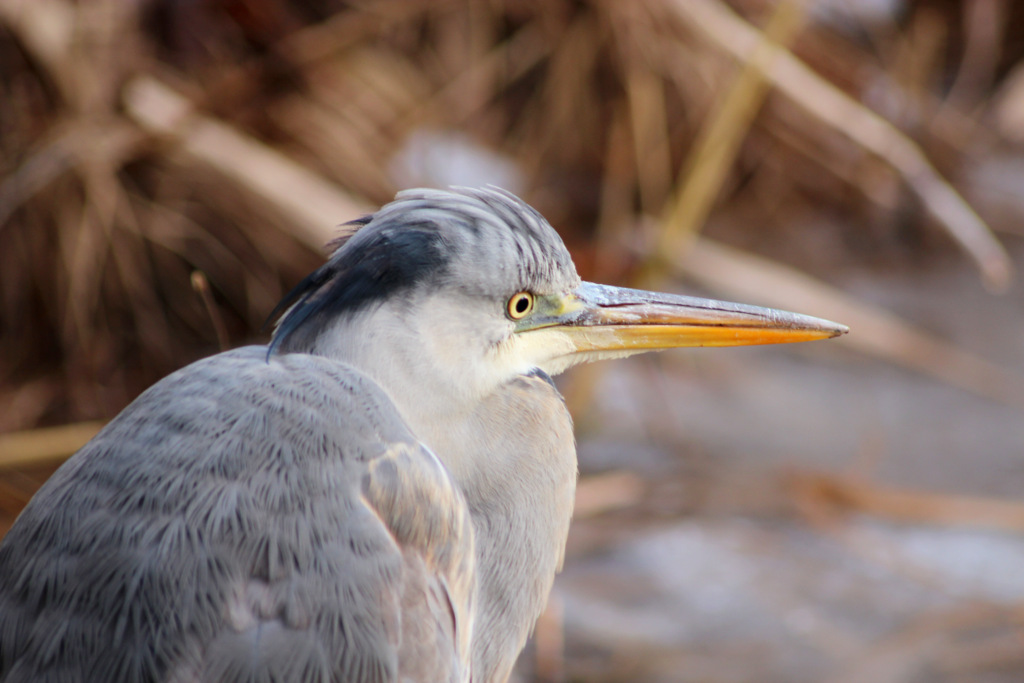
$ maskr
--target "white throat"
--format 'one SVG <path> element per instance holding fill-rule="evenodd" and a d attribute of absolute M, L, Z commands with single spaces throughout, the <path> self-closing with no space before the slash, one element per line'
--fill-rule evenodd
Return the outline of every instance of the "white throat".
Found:
<path fill-rule="evenodd" d="M 472 414 L 486 396 L 519 372 L 507 363 L 485 362 L 489 358 L 502 359 L 502 342 L 511 335 L 511 323 L 473 311 L 459 310 L 443 297 L 417 297 L 412 302 L 405 300 L 390 302 L 339 322 L 336 327 L 321 334 L 315 345 L 314 352 L 352 365 L 375 380 L 387 393 L 414 433 L 444 461 L 456 475 L 460 469 L 459 454 L 443 446 L 451 443 L 451 435 L 440 433 L 437 425 L 445 425 L 445 432 L 457 431 L 460 424 L 472 419 Z M 492 321 L 488 329 L 481 329 L 480 320 Z M 478 324 L 467 330 L 471 320 Z"/>

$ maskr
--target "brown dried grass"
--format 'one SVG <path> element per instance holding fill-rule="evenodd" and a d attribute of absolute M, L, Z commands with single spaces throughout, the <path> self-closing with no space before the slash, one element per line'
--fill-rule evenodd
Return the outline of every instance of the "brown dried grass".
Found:
<path fill-rule="evenodd" d="M 459 130 L 516 160 L 526 174 L 528 197 L 557 222 L 586 270 L 619 280 L 635 266 L 637 216 L 665 216 L 671 197 L 690 197 L 685 206 L 751 205 L 768 210 L 765 223 L 730 232 L 731 240 L 762 245 L 778 236 L 789 210 L 771 197 L 813 198 L 818 211 L 876 216 L 879 186 L 899 182 L 880 159 L 857 143 L 857 134 L 820 112 L 810 119 L 783 96 L 773 96 L 725 129 L 737 148 L 709 177 L 709 160 L 689 155 L 710 116 L 719 122 L 736 110 L 718 96 L 735 71 L 734 57 L 715 44 L 713 18 L 740 21 L 717 2 L 491 2 L 390 0 L 342 5 L 261 0 L 200 4 L 151 1 L 139 15 L 125 2 L 6 1 L 0 47 L 4 93 L 0 199 L 3 353 L 0 363 L 0 431 L 111 415 L 156 378 L 213 348 L 216 333 L 207 303 L 186 285 L 195 270 L 207 278 L 224 334 L 232 345 L 253 337 L 272 301 L 317 259 L 308 237 L 294 237 L 289 215 L 274 210 L 241 183 L 125 116 L 124 84 L 150 75 L 181 91 L 198 112 L 275 148 L 319 176 L 373 205 L 389 200 L 396 188 L 387 167 L 409 133 L 424 127 Z M 935 9 L 924 3 L 903 28 L 870 28 L 872 42 L 854 42 L 817 23 L 800 32 L 796 52 L 856 98 L 877 80 L 901 85 L 903 128 L 953 159 L 984 133 L 966 117 L 987 93 L 960 88 L 953 104 L 941 101 L 933 86 L 954 47 Z M 839 233 L 814 243 L 834 245 L 830 253 L 801 254 L 800 239 L 787 239 L 773 250 L 820 271 L 849 260 L 847 235 Z M 905 237 L 876 230 L 866 242 L 878 254 Z M 1000 67 L 991 56 L 975 53 L 969 66 L 994 79 Z M 921 249 L 943 241 L 921 227 L 912 233 Z M 738 3 L 756 25 L 770 6 Z M 350 216 L 322 216 L 325 227 Z M 685 183 L 675 178 L 690 163 Z M 701 229 L 699 217 L 686 231 Z"/>

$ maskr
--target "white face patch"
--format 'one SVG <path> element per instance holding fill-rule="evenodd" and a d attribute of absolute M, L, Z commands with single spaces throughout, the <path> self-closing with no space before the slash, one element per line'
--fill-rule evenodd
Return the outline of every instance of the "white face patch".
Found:
<path fill-rule="evenodd" d="M 601 360 L 622 358 L 646 351 L 642 349 L 615 349 L 579 351 L 578 344 L 580 333 L 576 328 L 571 332 L 556 326 L 547 328 L 542 328 L 521 333 L 516 336 L 520 344 L 533 360 L 531 368 L 538 367 L 550 376 L 555 376 L 576 365 Z"/>
<path fill-rule="evenodd" d="M 390 302 L 347 321 L 332 334 L 322 335 L 320 353 L 352 364 L 373 378 L 390 396 L 411 426 L 422 435 L 455 415 L 469 414 L 481 400 L 513 379 L 539 369 L 553 376 L 578 363 L 606 356 L 597 352 L 578 353 L 572 331 L 556 326 L 515 333 L 516 324 L 506 316 L 504 302 L 473 296 L 446 296 L 442 293 L 432 293 Z"/>
<path fill-rule="evenodd" d="M 415 341 L 404 360 L 410 377 L 420 377 L 444 391 L 448 398 L 441 401 L 445 408 L 453 407 L 451 402 L 473 404 L 517 375 L 526 373 L 537 367 L 536 354 L 540 351 L 531 344 L 524 345 L 514 331 L 516 325 L 505 316 L 504 306 L 484 297 L 456 297 L 426 295 L 415 300 L 415 315 L 404 315 L 405 321 Z M 431 404 L 439 404 L 436 398 Z"/>
<path fill-rule="evenodd" d="M 532 330 L 511 335 L 506 344 L 502 345 L 494 360 L 509 377 L 528 373 L 537 367 L 550 375 L 556 375 L 573 364 L 572 357 L 575 351 L 575 346 L 569 336 L 556 327 Z"/>

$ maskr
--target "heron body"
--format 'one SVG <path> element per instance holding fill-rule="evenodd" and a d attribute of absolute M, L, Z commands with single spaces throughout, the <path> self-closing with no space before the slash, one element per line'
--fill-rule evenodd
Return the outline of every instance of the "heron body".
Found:
<path fill-rule="evenodd" d="M 292 291 L 270 346 L 237 349 L 191 364 L 146 391 L 46 482 L 0 545 L 0 681 L 247 682 L 504 682 L 544 604 L 562 559 L 573 504 L 576 460 L 571 418 L 549 377 L 578 362 L 676 346 L 765 343 L 833 337 L 844 329 L 827 321 L 753 307 L 581 283 L 561 240 L 541 216 L 511 195 L 494 190 L 404 192 L 338 243 L 329 261 Z"/>

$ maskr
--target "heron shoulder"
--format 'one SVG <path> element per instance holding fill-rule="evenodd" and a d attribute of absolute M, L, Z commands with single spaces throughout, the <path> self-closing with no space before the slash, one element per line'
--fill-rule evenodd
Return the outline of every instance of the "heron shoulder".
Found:
<path fill-rule="evenodd" d="M 434 661 L 418 659 L 436 681 L 464 678 L 472 595 L 473 539 L 465 505 L 433 454 L 417 442 L 383 392 L 357 370 L 327 359 L 288 353 L 267 361 L 265 347 L 249 347 L 210 357 L 169 376 L 143 394 L 70 461 L 39 491 L 0 546 L 0 679 L 25 680 L 58 669 L 87 671 L 106 680 L 147 681 L 202 672 L 220 680 L 311 680 L 317 676 L 357 681 L 392 680 L 409 660 L 402 650 L 416 645 L 406 622 L 433 618 L 439 626 L 428 634 Z"/>

